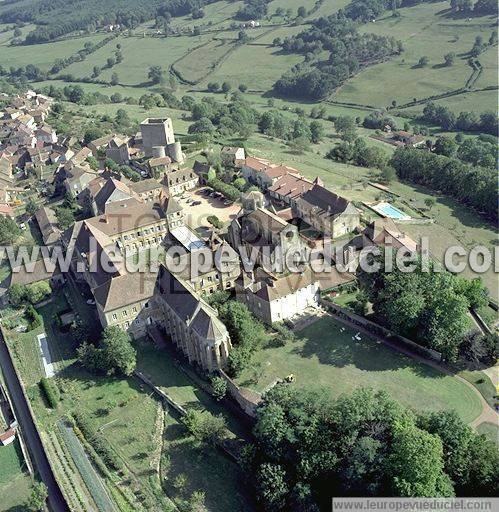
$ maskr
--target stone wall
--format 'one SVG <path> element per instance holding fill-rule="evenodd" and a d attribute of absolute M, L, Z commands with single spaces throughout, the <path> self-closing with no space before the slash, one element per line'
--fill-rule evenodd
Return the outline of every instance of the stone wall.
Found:
<path fill-rule="evenodd" d="M 223 370 L 219 370 L 219 374 L 227 382 L 227 390 L 230 395 L 238 404 L 245 413 L 252 418 L 256 418 L 256 408 L 262 399 L 260 394 L 243 387 L 239 387 Z"/>

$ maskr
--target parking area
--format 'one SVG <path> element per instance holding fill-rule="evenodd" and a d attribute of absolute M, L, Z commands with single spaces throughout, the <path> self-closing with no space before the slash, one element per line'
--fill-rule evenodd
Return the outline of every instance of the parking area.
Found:
<path fill-rule="evenodd" d="M 236 203 L 228 204 L 228 201 L 220 198 L 207 195 L 207 187 L 200 187 L 200 188 L 185 192 L 181 197 L 176 198 L 184 210 L 187 223 L 192 229 L 205 228 L 211 227 L 206 218 L 214 214 L 220 220 L 225 223 L 229 223 L 237 214 L 241 208 L 240 204 Z"/>

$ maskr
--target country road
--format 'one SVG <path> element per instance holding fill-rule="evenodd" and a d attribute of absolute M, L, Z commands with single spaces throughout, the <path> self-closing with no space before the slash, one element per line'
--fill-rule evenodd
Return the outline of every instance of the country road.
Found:
<path fill-rule="evenodd" d="M 24 394 L 2 335 L 0 334 L 0 365 L 2 369 L 6 385 L 15 409 L 16 416 L 24 435 L 24 437 L 36 469 L 48 490 L 50 509 L 54 512 L 65 512 L 70 510 L 56 480 L 51 468 L 33 419 Z"/>

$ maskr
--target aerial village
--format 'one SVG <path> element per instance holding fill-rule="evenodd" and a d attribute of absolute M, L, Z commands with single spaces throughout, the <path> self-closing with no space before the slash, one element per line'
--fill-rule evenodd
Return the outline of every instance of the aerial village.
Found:
<path fill-rule="evenodd" d="M 115 134 L 100 138 L 76 149 L 72 138 L 55 132 L 45 121 L 52 104 L 51 98 L 30 91 L 14 98 L 0 120 L 1 151 L 0 155 L 1 215 L 15 218 L 13 206 L 20 204 L 19 198 L 22 192 L 15 183 L 31 173 L 63 189 L 64 193 L 88 212 L 88 216 L 64 231 L 60 229 L 56 215 L 48 200 L 26 221 L 36 223 L 46 246 L 58 246 L 71 253 L 70 275 L 63 275 L 57 265 L 49 272 L 40 259 L 34 272 L 27 272 L 25 268 L 14 269 L 3 289 L 14 284 L 28 285 L 45 279 L 57 286 L 71 278 L 89 295 L 88 302 L 96 307 L 101 326 L 119 326 L 136 339 L 160 328 L 191 361 L 209 372 L 224 368 L 232 345 L 227 330 L 204 298 L 217 291 L 231 291 L 258 318 L 268 324 L 299 319 L 320 312 L 320 293 L 356 279 L 354 273 L 333 271 L 319 274 L 307 266 L 298 273 L 270 270 L 263 260 L 273 263 L 291 248 L 302 252 L 320 246 L 327 240 L 343 248 L 343 264 L 355 260 L 363 247 L 388 243 L 397 248 L 406 247 L 408 254 L 417 250 L 417 243 L 400 231 L 388 215 L 362 228 L 360 211 L 349 201 L 325 187 L 320 179 L 308 180 L 296 169 L 247 155 L 243 148 L 225 147 L 221 149 L 222 164 L 254 186 L 237 204 L 206 185 L 210 169 L 208 164 L 196 161 L 192 169 L 184 165 L 185 158 L 170 119 L 145 119 L 140 125 L 140 132 L 131 138 Z M 109 253 L 136 254 L 158 247 L 167 248 L 179 244 L 189 253 L 205 247 L 214 252 L 223 247 L 229 251 L 231 264 L 222 272 L 213 265 L 192 279 L 188 269 L 173 275 L 164 264 L 157 273 L 132 273 L 118 265 L 110 271 L 100 268 L 101 255 Z M 259 256 L 255 266 L 249 273 L 244 270 L 238 249 L 245 246 L 248 256 L 256 245 L 268 247 L 267 255 Z M 133 181 L 104 164 L 110 161 L 136 169 L 142 179 Z M 217 220 L 208 222 L 214 211 Z"/>

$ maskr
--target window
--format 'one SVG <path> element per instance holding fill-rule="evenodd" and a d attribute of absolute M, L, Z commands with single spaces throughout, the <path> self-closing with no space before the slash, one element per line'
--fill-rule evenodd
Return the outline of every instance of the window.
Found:
<path fill-rule="evenodd" d="M 124 326 L 125 328 L 129 328 L 130 324 L 130 322 L 125 322 Z"/>
<path fill-rule="evenodd" d="M 144 304 L 144 308 L 147 309 L 149 308 L 149 302 L 147 302 Z"/>
<path fill-rule="evenodd" d="M 140 319 L 138 318 L 134 320 L 134 324 L 136 325 L 140 325 L 141 323 Z"/>
<path fill-rule="evenodd" d="M 137 312 L 137 308 L 135 305 L 133 308 L 133 312 L 136 313 Z"/>
<path fill-rule="evenodd" d="M 125 309 L 122 313 L 125 318 L 127 316 L 127 312 Z"/>
<path fill-rule="evenodd" d="M 112 314 L 112 318 L 113 320 L 117 320 L 117 314 Z"/>

